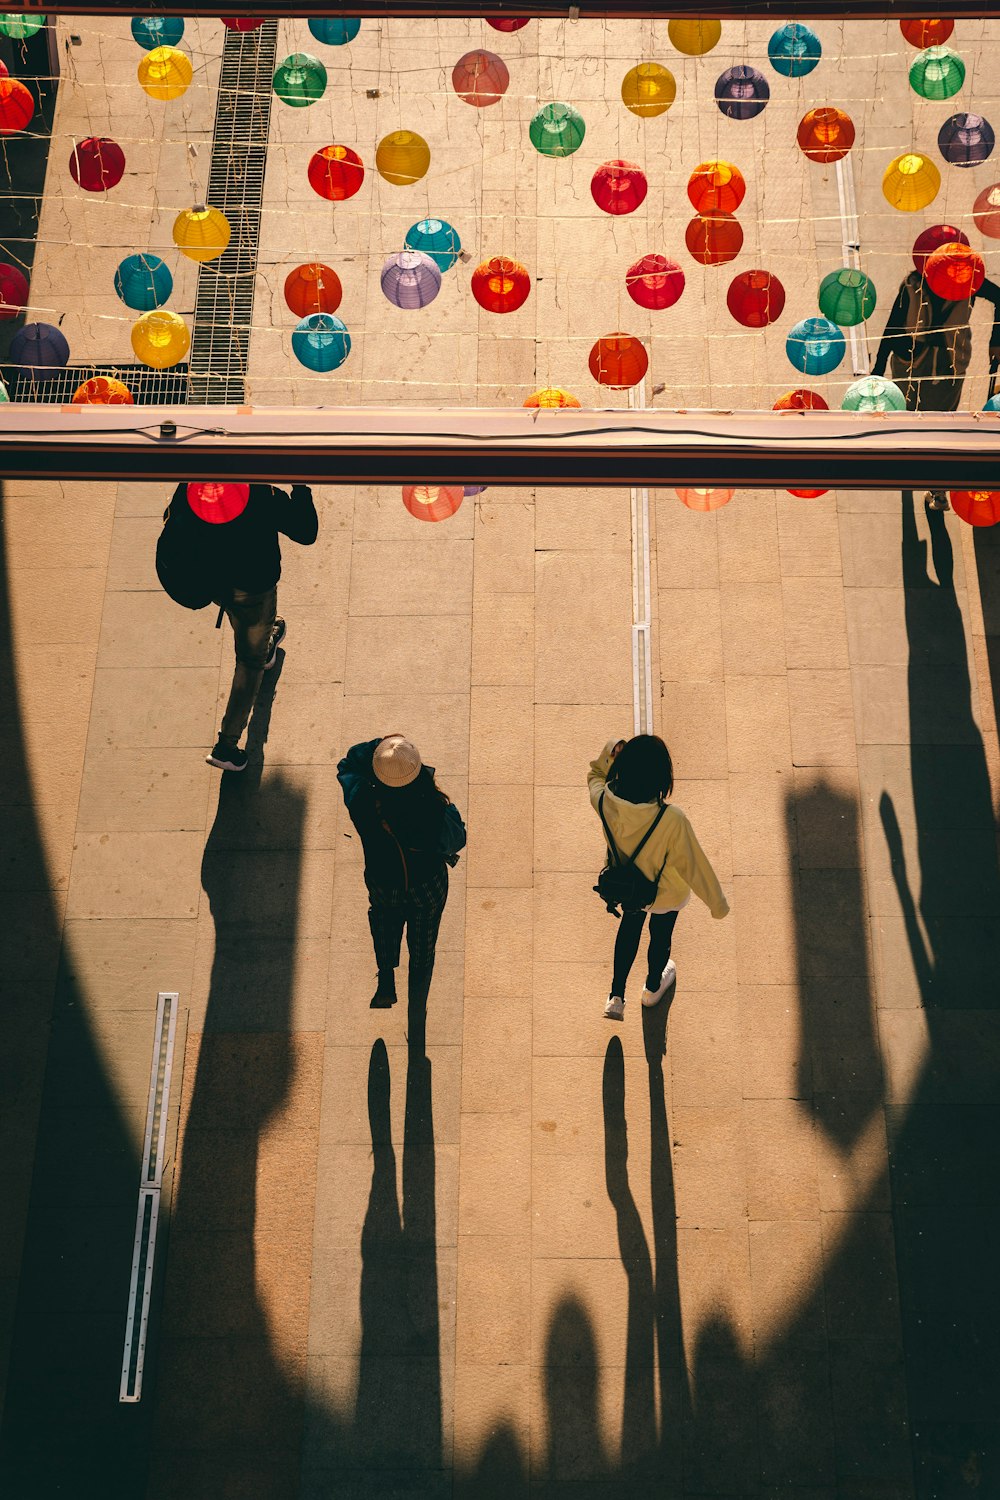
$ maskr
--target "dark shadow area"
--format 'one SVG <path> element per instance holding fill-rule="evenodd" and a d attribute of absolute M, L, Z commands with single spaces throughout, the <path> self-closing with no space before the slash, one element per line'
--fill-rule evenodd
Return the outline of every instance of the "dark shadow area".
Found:
<path fill-rule="evenodd" d="M 1000 526 L 974 528 L 974 543 L 979 589 L 984 621 L 986 660 L 985 664 L 989 677 L 994 717 L 1000 720 Z M 1000 808 L 995 808 L 995 813 L 1000 818 Z"/>
<path fill-rule="evenodd" d="M 0 35 L 0 59 L 10 75 L 29 87 L 35 101 L 35 112 L 25 131 L 13 137 L 0 137 L 0 261 L 16 266 L 30 283 L 56 101 L 57 81 L 54 77 L 49 48 L 51 28 L 47 25 L 29 39 L 15 40 Z M 23 325 L 24 317 L 0 321 L 0 372 L 1 376 L 12 336 Z"/>

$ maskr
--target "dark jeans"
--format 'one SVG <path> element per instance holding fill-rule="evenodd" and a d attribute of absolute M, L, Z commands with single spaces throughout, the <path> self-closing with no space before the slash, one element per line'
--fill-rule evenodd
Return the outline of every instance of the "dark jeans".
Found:
<path fill-rule="evenodd" d="M 249 594 L 234 589 L 229 599 L 217 601 L 225 610 L 233 629 L 236 661 L 232 685 L 221 728 L 221 737 L 237 742 L 247 725 L 262 679 L 277 608 L 276 588 L 260 594 Z"/>
<path fill-rule="evenodd" d="M 611 994 L 624 999 L 627 980 L 638 952 L 643 928 L 647 915 L 645 911 L 623 913 L 619 924 L 614 953 L 614 968 Z M 649 916 L 649 943 L 647 963 L 647 988 L 654 990 L 659 988 L 662 972 L 670 956 L 673 931 L 679 912 L 672 911 Z"/>
<path fill-rule="evenodd" d="M 437 937 L 448 894 L 448 871 L 443 870 L 441 875 L 405 890 L 378 887 L 373 883 L 368 884 L 370 906 L 368 916 L 378 970 L 383 973 L 399 965 L 402 936 L 405 925 L 410 974 L 429 976 L 434 964 Z"/>

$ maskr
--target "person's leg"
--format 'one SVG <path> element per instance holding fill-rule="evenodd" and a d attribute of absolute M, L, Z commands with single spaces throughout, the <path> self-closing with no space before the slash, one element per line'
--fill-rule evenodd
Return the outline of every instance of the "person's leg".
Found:
<path fill-rule="evenodd" d="M 406 912 L 406 937 L 409 961 L 408 988 L 411 999 L 422 996 L 425 1001 L 433 971 L 438 934 L 448 895 L 448 877 L 446 872 L 441 876 L 408 893 Z"/>
<path fill-rule="evenodd" d="M 263 594 L 249 595 L 235 590 L 231 602 L 225 607 L 233 628 L 236 660 L 232 685 L 220 732 L 220 741 L 227 745 L 236 745 L 245 730 L 259 689 L 268 655 L 272 631 L 276 616 L 276 588 Z"/>
<path fill-rule="evenodd" d="M 378 972 L 376 991 L 370 1003 L 372 1008 L 387 1008 L 397 1001 L 394 971 L 399 962 L 403 927 L 406 914 L 403 893 L 384 891 L 369 887 L 369 906 L 368 917 Z"/>
<path fill-rule="evenodd" d="M 642 931 L 647 916 L 643 910 L 636 912 L 623 912 L 619 923 L 614 952 L 614 962 L 611 995 L 624 1000 L 627 981 L 639 947 Z"/>
<path fill-rule="evenodd" d="M 651 914 L 649 921 L 649 940 L 647 968 L 646 991 L 653 993 L 663 989 L 663 977 L 670 957 L 673 930 L 679 913 L 675 911 L 658 914 Z"/>

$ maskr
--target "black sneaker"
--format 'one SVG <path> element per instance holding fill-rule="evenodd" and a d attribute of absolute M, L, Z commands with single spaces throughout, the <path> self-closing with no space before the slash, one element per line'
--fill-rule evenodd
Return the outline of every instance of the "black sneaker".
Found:
<path fill-rule="evenodd" d="M 248 754 L 240 748 L 225 741 L 220 737 L 214 748 L 206 758 L 207 763 L 222 770 L 238 772 L 245 770 L 248 762 Z"/>
<path fill-rule="evenodd" d="M 264 666 L 264 670 L 269 670 L 275 666 L 277 649 L 284 639 L 287 632 L 286 622 L 282 617 L 276 617 L 272 630 L 267 657 Z"/>

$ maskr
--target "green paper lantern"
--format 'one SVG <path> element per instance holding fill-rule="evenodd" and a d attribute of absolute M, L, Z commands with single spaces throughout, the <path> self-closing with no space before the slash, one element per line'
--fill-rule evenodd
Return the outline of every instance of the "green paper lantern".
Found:
<path fill-rule="evenodd" d="M 870 278 L 860 271 L 852 268 L 842 268 L 824 277 L 819 288 L 819 307 L 824 316 L 840 327 L 857 325 L 869 318 L 876 307 L 876 289 Z"/>
<path fill-rule="evenodd" d="M 0 18 L 0 34 L 16 40 L 25 40 L 31 37 L 41 30 L 45 24 L 45 17 L 29 16 L 18 13 L 1 13 Z"/>
<path fill-rule="evenodd" d="M 553 102 L 542 107 L 532 118 L 529 125 L 529 136 L 533 145 L 541 155 L 556 158 L 566 157 L 577 151 L 583 142 L 587 130 L 582 115 L 570 105 L 560 102 Z"/>
<path fill-rule="evenodd" d="M 9 403 L 9 396 L 5 385 L 2 379 L 0 379 L 0 404 Z"/>
<path fill-rule="evenodd" d="M 910 67 L 909 74 L 910 85 L 918 95 L 926 99 L 938 101 L 950 98 L 962 88 L 966 74 L 966 68 L 963 60 L 955 51 L 946 46 L 932 46 L 921 52 Z"/>
<path fill-rule="evenodd" d="M 320 99 L 325 92 L 327 81 L 327 70 L 321 61 L 309 54 L 296 53 L 287 56 L 274 73 L 273 82 L 274 91 L 283 102 L 294 107 L 306 107 Z"/>
<path fill-rule="evenodd" d="M 894 382 L 878 376 L 869 376 L 855 382 L 848 389 L 842 402 L 842 410 L 865 413 L 902 411 L 906 409 L 906 401 L 902 391 Z"/>

